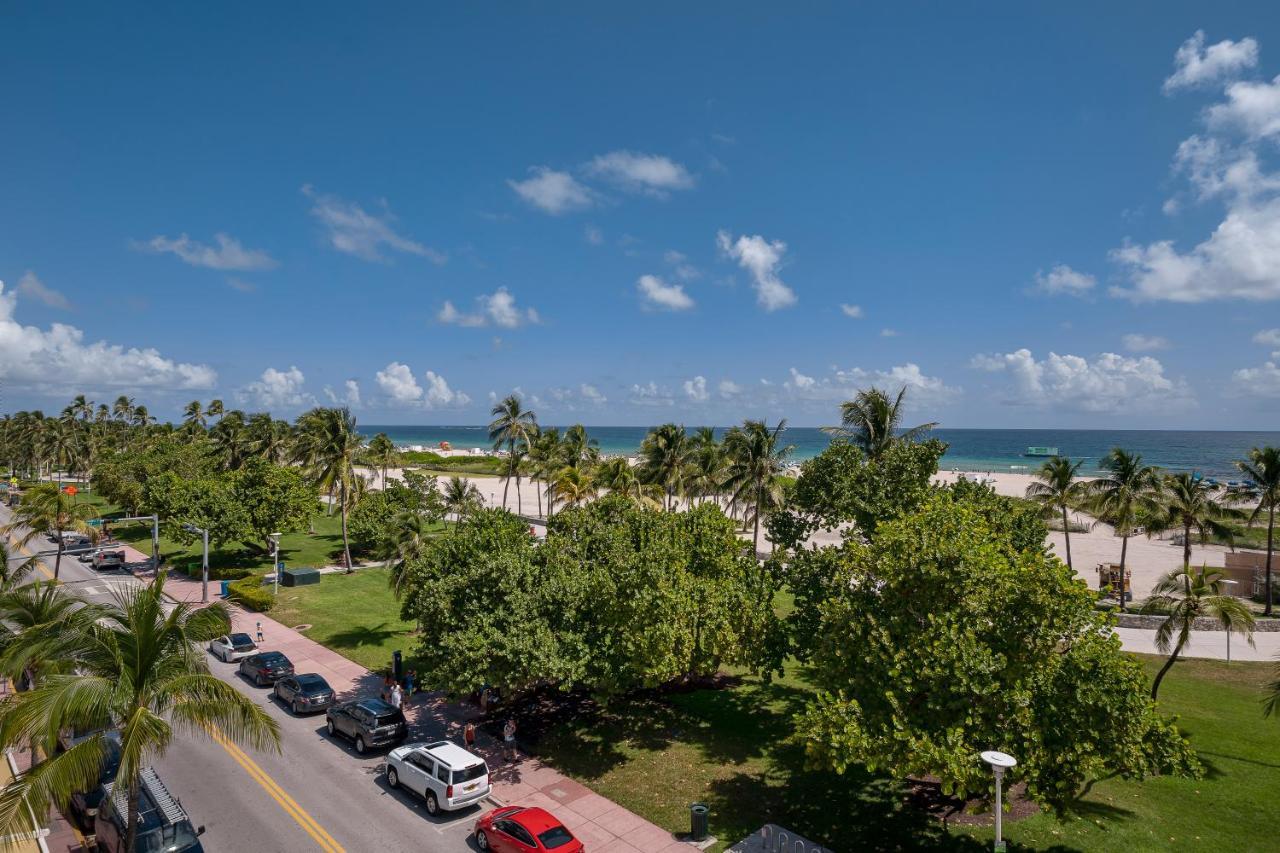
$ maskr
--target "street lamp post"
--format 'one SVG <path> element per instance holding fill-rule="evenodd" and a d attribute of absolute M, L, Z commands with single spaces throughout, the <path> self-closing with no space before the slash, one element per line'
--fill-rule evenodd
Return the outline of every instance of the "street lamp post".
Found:
<path fill-rule="evenodd" d="M 209 563 L 208 559 L 209 551 L 209 537 L 208 530 L 192 524 L 184 524 L 183 528 L 188 532 L 201 534 L 203 541 L 202 574 L 202 603 L 208 603 L 208 585 Z"/>
<path fill-rule="evenodd" d="M 282 534 L 278 532 L 267 535 L 272 547 L 273 572 L 274 583 L 273 594 L 278 595 L 279 585 L 279 562 L 278 557 L 279 541 Z"/>
<path fill-rule="evenodd" d="M 1016 760 L 1011 756 L 999 751 L 983 751 L 981 755 L 982 760 L 993 768 L 994 773 L 996 794 L 995 809 L 995 837 L 993 851 L 1006 851 L 1006 846 L 1002 836 L 1002 783 L 1005 770 L 1016 766 Z"/>

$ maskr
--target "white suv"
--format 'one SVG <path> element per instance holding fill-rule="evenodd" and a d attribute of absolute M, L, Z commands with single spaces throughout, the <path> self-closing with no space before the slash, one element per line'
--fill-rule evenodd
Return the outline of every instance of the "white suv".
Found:
<path fill-rule="evenodd" d="M 441 810 L 456 810 L 476 803 L 488 795 L 491 789 L 487 765 L 482 758 L 449 741 L 437 741 L 428 743 L 409 744 L 393 749 L 388 753 L 386 776 L 388 784 L 393 787 L 402 787 L 424 797 L 428 814 L 435 815 Z"/>

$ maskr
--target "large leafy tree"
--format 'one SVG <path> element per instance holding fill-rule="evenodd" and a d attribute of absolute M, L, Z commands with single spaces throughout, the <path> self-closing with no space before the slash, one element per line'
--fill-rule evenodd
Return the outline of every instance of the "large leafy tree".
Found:
<path fill-rule="evenodd" d="M 1111 774 L 1135 779 L 1151 773 L 1200 773 L 1192 747 L 1147 697 L 1141 664 L 1123 654 L 1088 589 L 1042 547 L 1017 549 L 1010 538 L 993 530 L 983 513 L 949 492 L 939 490 L 918 512 L 881 524 L 870 543 L 848 541 L 834 558 L 840 572 L 831 597 L 821 607 L 820 638 L 811 667 L 820 692 L 798 721 L 802 739 L 815 763 L 840 771 L 861 764 L 897 776 L 936 775 L 946 793 L 961 797 L 990 796 L 992 777 L 977 757 L 980 750 L 998 748 L 1018 756 L 1013 780 L 1025 782 L 1030 796 L 1047 807 L 1064 808 L 1094 779 Z"/>
<path fill-rule="evenodd" d="M 505 507 L 511 479 L 515 477 L 517 488 L 517 510 L 522 513 L 520 486 L 520 464 L 523 457 L 528 453 L 537 428 L 536 414 L 531 410 L 526 409 L 518 395 L 512 393 L 491 408 L 492 420 L 488 427 L 489 440 L 493 442 L 494 451 L 505 447 L 508 454 L 508 463 L 503 494 L 503 506 Z"/>
<path fill-rule="evenodd" d="M 1240 633 L 1253 646 L 1252 636 L 1255 619 L 1244 601 L 1224 593 L 1224 572 L 1206 567 L 1194 568 L 1188 563 L 1164 576 L 1156 585 L 1142 608 L 1143 612 L 1161 614 L 1165 616 L 1155 635 L 1156 646 L 1161 653 L 1170 655 L 1153 680 L 1150 697 L 1156 700 L 1160 685 L 1189 641 L 1197 619 L 1209 620 L 1229 633 Z"/>
<path fill-rule="evenodd" d="M 77 500 L 75 496 L 53 483 L 45 483 L 27 489 L 13 514 L 12 521 L 2 529 L 6 535 L 13 536 L 18 544 L 25 547 L 38 537 L 55 536 L 57 545 L 54 568 L 54 579 L 59 579 L 61 561 L 65 548 L 63 533 L 77 533 L 97 537 L 97 528 L 87 522 L 98 517 L 98 513 L 91 505 Z"/>
<path fill-rule="evenodd" d="M 758 554 L 761 517 L 781 507 L 782 493 L 779 477 L 785 469 L 786 461 L 794 447 L 780 444 L 780 436 L 785 429 L 786 421 L 781 419 L 773 430 L 762 421 L 746 420 L 741 429 L 730 433 L 725 445 L 725 454 L 728 459 L 728 474 L 725 484 L 731 491 L 735 503 L 747 509 L 753 524 L 753 554 Z"/>
<path fill-rule="evenodd" d="M 295 451 L 296 458 L 310 478 L 319 488 L 332 494 L 336 491 L 341 514 L 344 564 L 349 570 L 352 564 L 348 528 L 348 518 L 353 498 L 363 486 L 363 481 L 355 470 L 354 461 L 361 445 L 356 420 L 347 407 L 337 408 L 315 408 L 301 415 L 298 420 L 299 437 Z M 218 425 L 225 423 L 226 417 Z"/>
<path fill-rule="evenodd" d="M 1144 464 L 1141 456 L 1117 447 L 1110 451 L 1100 464 L 1105 473 L 1103 477 L 1090 482 L 1088 488 L 1089 502 L 1092 509 L 1101 519 L 1113 526 L 1117 534 L 1123 538 L 1119 566 L 1121 578 L 1125 577 L 1128 540 L 1144 520 L 1155 515 L 1159 510 L 1163 481 L 1158 467 Z M 1126 610 L 1122 579 L 1122 591 L 1118 597 L 1120 610 Z"/>
<path fill-rule="evenodd" d="M 1254 482 L 1259 491 L 1257 503 L 1249 519 L 1252 524 L 1265 512 L 1267 517 L 1267 533 L 1265 575 L 1265 593 L 1264 615 L 1271 617 L 1273 610 L 1272 577 L 1272 559 L 1274 551 L 1274 535 L 1276 510 L 1280 505 L 1280 448 L 1268 446 L 1261 448 L 1251 448 L 1247 458 L 1236 463 L 1242 474 Z"/>
<path fill-rule="evenodd" d="M 279 725 L 255 702 L 208 672 L 205 655 L 198 645 L 230 629 L 228 613 L 220 603 L 201 610 L 163 599 L 163 573 L 150 585 L 115 592 L 111 604 L 82 606 L 65 619 L 30 627 L 5 649 L 0 664 L 7 671 L 22 668 L 27 659 L 55 657 L 75 662 L 74 673 L 49 673 L 32 689 L 9 701 L 0 713 L 0 744 L 7 747 L 32 741 L 50 746 L 61 729 L 109 727 L 119 732 L 120 760 L 116 783 L 126 788 L 127 822 L 125 849 L 134 850 L 138 827 L 139 775 L 144 768 L 167 751 L 176 729 L 201 738 L 212 733 L 259 748 L 279 748 Z M 97 780 L 108 755 L 107 735 L 102 732 L 40 763 L 0 791 L 0 833 L 19 832 L 28 808 L 45 815 L 51 806 L 65 807 L 73 792 L 90 788 Z"/>
<path fill-rule="evenodd" d="M 314 484 L 310 483 L 297 468 L 273 464 L 258 458 L 252 458 L 231 478 L 231 495 L 243 514 L 248 532 L 255 542 L 266 545 L 268 534 L 276 532 L 295 532 L 305 530 L 317 508 L 317 494 Z"/>
<path fill-rule="evenodd" d="M 208 530 L 210 542 L 216 547 L 245 540 L 249 535 L 248 518 L 244 508 L 234 493 L 232 477 L 222 472 L 213 472 L 197 478 L 183 478 L 171 472 L 163 472 L 149 478 L 144 489 L 144 503 L 148 510 L 159 515 L 165 525 L 167 534 L 184 545 L 195 541 L 197 535 L 188 531 L 183 525 L 190 524 Z"/>
<path fill-rule="evenodd" d="M 1086 484 L 1077 476 L 1083 460 L 1073 462 L 1067 458 L 1059 456 L 1045 461 L 1033 476 L 1034 481 L 1026 487 L 1025 497 L 1041 506 L 1046 515 L 1060 515 L 1064 538 L 1067 566 L 1073 568 L 1070 540 L 1070 511 L 1080 506 L 1084 500 Z"/>
<path fill-rule="evenodd" d="M 880 458 L 895 441 L 916 441 L 938 424 L 931 422 L 907 428 L 901 426 L 907 389 L 904 385 L 895 396 L 884 390 L 873 387 L 858 392 L 854 399 L 841 404 L 841 426 L 825 428 L 826 431 L 849 440 L 873 460 Z"/>

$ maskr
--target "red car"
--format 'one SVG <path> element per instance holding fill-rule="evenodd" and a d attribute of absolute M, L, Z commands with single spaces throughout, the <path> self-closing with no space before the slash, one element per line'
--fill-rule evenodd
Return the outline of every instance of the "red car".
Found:
<path fill-rule="evenodd" d="M 556 851 L 560 853 L 583 853 L 585 847 L 555 817 L 542 808 L 534 807 L 506 806 L 487 813 L 477 821 L 475 832 L 476 842 L 481 850 L 497 853 L 538 853 L 542 851 Z"/>

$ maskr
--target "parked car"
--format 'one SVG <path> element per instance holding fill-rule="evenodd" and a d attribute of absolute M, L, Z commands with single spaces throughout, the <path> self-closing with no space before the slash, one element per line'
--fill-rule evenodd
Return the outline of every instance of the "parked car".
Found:
<path fill-rule="evenodd" d="M 563 824 L 547 811 L 538 807 L 508 806 L 491 811 L 478 820 L 475 829 L 475 837 L 478 847 L 483 851 L 493 851 L 497 853 L 535 853 L 554 850 L 558 853 L 582 853 L 584 847 Z"/>
<path fill-rule="evenodd" d="M 124 550 L 112 551 L 105 550 L 96 552 L 93 556 L 91 562 L 92 568 L 99 571 L 111 569 L 123 568 L 126 563 L 126 554 Z"/>
<path fill-rule="evenodd" d="M 287 657 L 283 653 L 276 651 L 270 651 L 254 654 L 241 660 L 239 666 L 239 673 L 261 687 L 271 684 L 284 677 L 294 675 L 294 667 Z"/>
<path fill-rule="evenodd" d="M 306 673 L 278 679 L 274 686 L 274 695 L 281 702 L 288 705 L 295 715 L 308 711 L 318 711 L 326 709 L 333 704 L 335 696 L 334 691 L 323 677 L 314 673 Z"/>
<path fill-rule="evenodd" d="M 204 827 L 195 828 L 180 803 L 167 789 L 152 768 L 142 768 L 139 781 L 137 835 L 133 853 L 145 851 L 163 851 L 167 853 L 204 853 L 199 837 L 204 833 Z M 96 849 L 101 853 L 125 853 L 125 840 L 127 833 L 127 790 L 113 782 L 105 786 L 105 794 L 94 823 Z"/>
<path fill-rule="evenodd" d="M 115 779 L 119 769 L 120 757 L 119 734 L 114 732 L 108 736 L 108 753 L 99 776 L 98 783 L 87 791 L 72 793 L 69 804 L 71 816 L 82 828 L 92 830 L 97 813 L 107 794 L 108 787 Z"/>
<path fill-rule="evenodd" d="M 209 646 L 209 652 L 215 657 L 224 662 L 234 662 L 258 653 L 260 651 L 250 635 L 246 633 L 233 633 L 235 634 L 224 635 L 212 641 Z"/>
<path fill-rule="evenodd" d="M 407 736 L 407 724 L 403 713 L 398 709 L 378 699 L 362 699 L 332 705 L 326 710 L 327 729 L 330 736 L 339 735 L 353 739 L 357 753 L 364 754 L 368 749 L 398 744 L 404 741 Z"/>
<path fill-rule="evenodd" d="M 488 767 L 482 758 L 449 741 L 404 745 L 389 751 L 387 759 L 386 780 L 391 787 L 401 787 L 424 798 L 428 813 L 435 816 L 441 809 L 451 811 L 475 804 L 489 794 L 491 789 Z"/>

